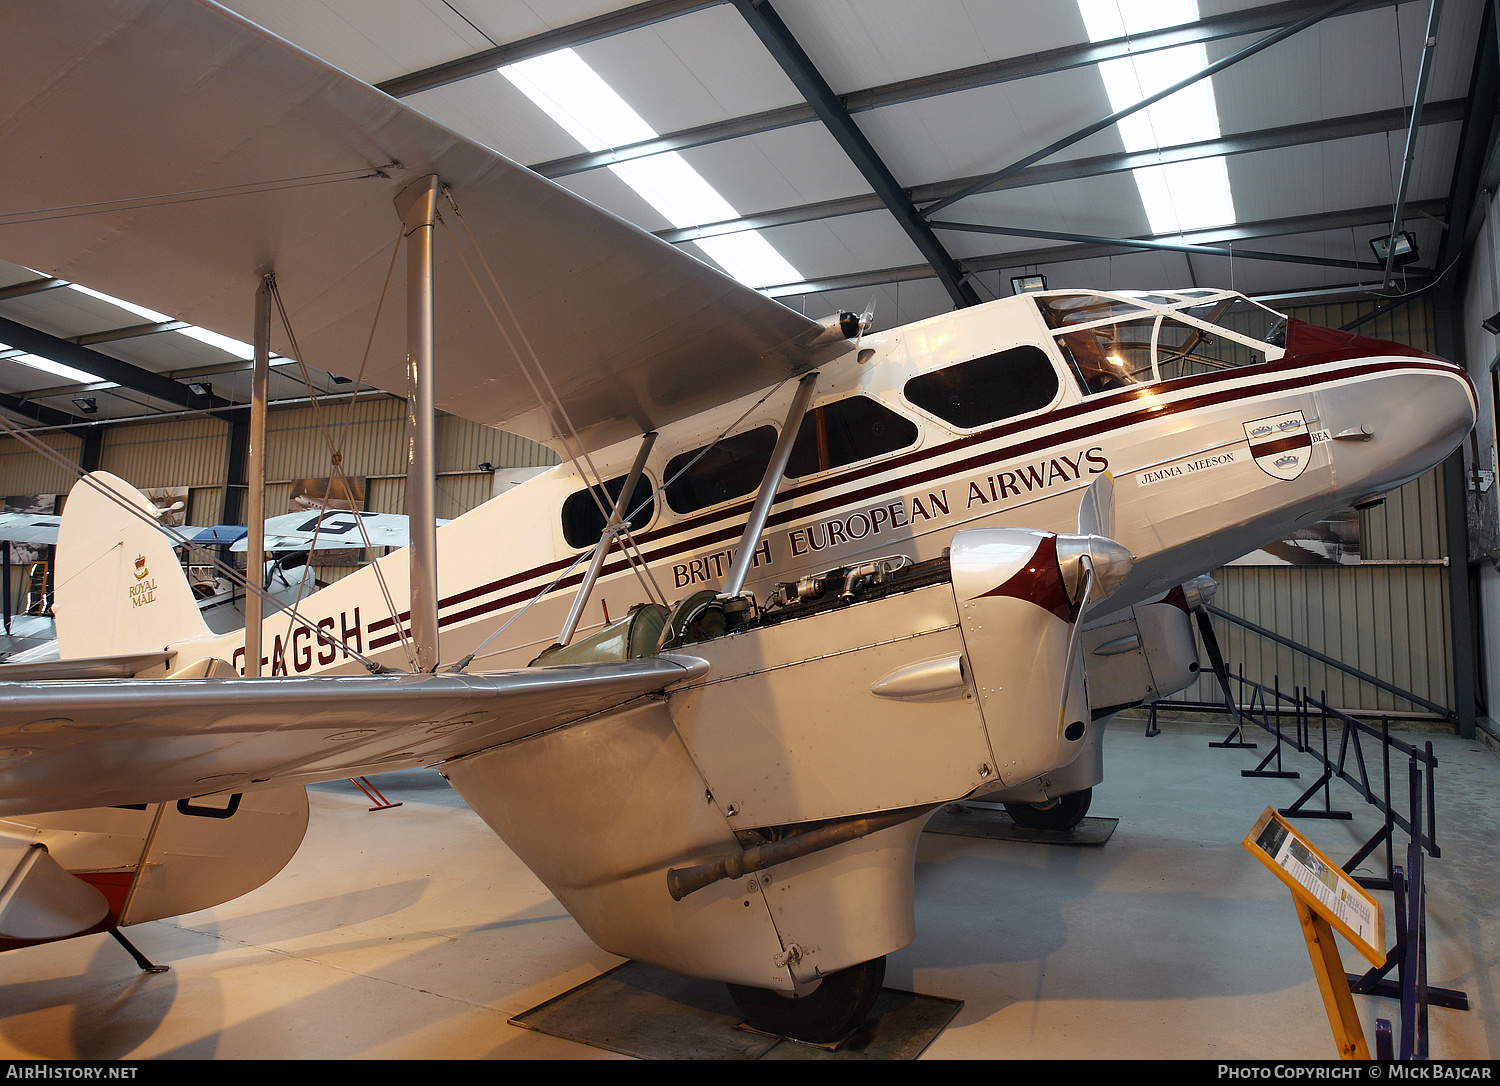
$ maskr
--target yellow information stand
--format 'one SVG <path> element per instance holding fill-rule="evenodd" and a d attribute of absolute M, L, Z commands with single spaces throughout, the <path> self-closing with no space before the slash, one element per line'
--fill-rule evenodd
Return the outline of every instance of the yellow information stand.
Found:
<path fill-rule="evenodd" d="M 1341 1059 L 1367 1061 L 1370 1057 L 1333 932 L 1338 931 L 1370 962 L 1378 967 L 1386 961 L 1384 916 L 1381 904 L 1343 872 L 1341 868 L 1302 836 L 1286 819 L 1268 806 L 1244 840 L 1242 845 L 1290 888 Z"/>

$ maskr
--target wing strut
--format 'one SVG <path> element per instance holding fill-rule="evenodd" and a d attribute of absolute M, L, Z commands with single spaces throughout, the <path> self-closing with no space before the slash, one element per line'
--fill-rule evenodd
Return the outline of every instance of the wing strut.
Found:
<path fill-rule="evenodd" d="M 429 174 L 403 189 L 394 202 L 408 243 L 407 303 L 408 410 L 410 434 L 406 500 L 410 535 L 410 625 L 419 671 L 433 671 L 439 663 L 435 487 L 435 430 L 433 358 L 433 239 L 439 183 L 436 174 Z"/>
<path fill-rule="evenodd" d="M 630 502 L 647 459 L 658 435 L 655 430 L 644 434 L 634 462 L 597 544 L 590 564 L 584 576 L 558 638 L 558 645 L 565 646 L 569 644 L 615 536 L 617 527 L 625 521 Z"/>
<path fill-rule="evenodd" d="M 262 594 L 247 587 L 252 580 L 257 588 L 264 588 L 265 509 L 264 505 L 265 457 L 271 317 L 272 273 L 262 276 L 255 295 L 254 352 L 251 388 L 252 395 L 247 454 L 247 536 L 245 616 L 245 677 L 260 676 L 263 611 Z"/>
<path fill-rule="evenodd" d="M 739 596 L 753 560 L 754 550 L 764 527 L 773 500 L 783 475 L 802 422 L 813 396 L 818 375 L 815 370 L 801 378 L 781 433 L 775 446 L 758 494 L 740 541 L 733 565 L 726 579 L 721 595 L 726 598 Z"/>

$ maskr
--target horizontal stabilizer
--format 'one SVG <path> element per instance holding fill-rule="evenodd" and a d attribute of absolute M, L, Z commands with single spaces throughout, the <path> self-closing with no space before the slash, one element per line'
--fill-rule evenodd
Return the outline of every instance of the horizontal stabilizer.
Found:
<path fill-rule="evenodd" d="M 173 649 L 153 652 L 28 663 L 0 663 L 0 682 L 36 682 L 59 679 L 90 679 L 129 678 L 148 670 L 164 666 L 178 654 Z"/>

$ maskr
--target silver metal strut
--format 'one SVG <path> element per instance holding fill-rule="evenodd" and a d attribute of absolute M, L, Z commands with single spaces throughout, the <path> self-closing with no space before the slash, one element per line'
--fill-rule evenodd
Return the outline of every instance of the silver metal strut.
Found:
<path fill-rule="evenodd" d="M 721 594 L 724 598 L 740 596 L 748 572 L 752 565 L 754 550 L 762 531 L 802 422 L 814 393 L 818 374 L 815 370 L 801 379 L 780 435 L 776 444 L 737 550 L 732 567 L 726 579 Z"/>
<path fill-rule="evenodd" d="M 426 175 L 405 188 L 394 200 L 407 242 L 407 313 L 409 452 L 406 499 L 410 533 L 410 628 L 419 671 L 432 671 L 439 663 L 435 485 L 434 343 L 433 244 L 439 183 L 436 175 Z"/>
<path fill-rule="evenodd" d="M 570 643 L 598 576 L 613 542 L 617 527 L 624 522 L 629 509 L 628 503 L 633 495 L 647 459 L 658 435 L 654 430 L 644 434 L 634 462 L 598 542 L 591 560 L 558 637 L 558 644 L 564 646 Z"/>
<path fill-rule="evenodd" d="M 255 298 L 250 420 L 247 447 L 247 537 L 245 617 L 245 676 L 258 677 L 261 673 L 264 575 L 265 513 L 264 499 L 267 408 L 271 318 L 271 293 L 273 276 L 267 272 L 261 279 Z"/>

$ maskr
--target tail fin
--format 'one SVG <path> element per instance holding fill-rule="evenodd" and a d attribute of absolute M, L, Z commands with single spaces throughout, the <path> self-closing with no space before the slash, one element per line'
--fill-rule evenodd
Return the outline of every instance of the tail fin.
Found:
<path fill-rule="evenodd" d="M 195 598 L 169 540 L 157 524 L 154 507 L 143 494 L 111 474 L 95 471 L 74 486 L 65 505 L 58 536 L 54 604 L 60 658 L 64 659 L 116 655 L 165 649 L 174 643 L 212 635 L 201 616 Z"/>

